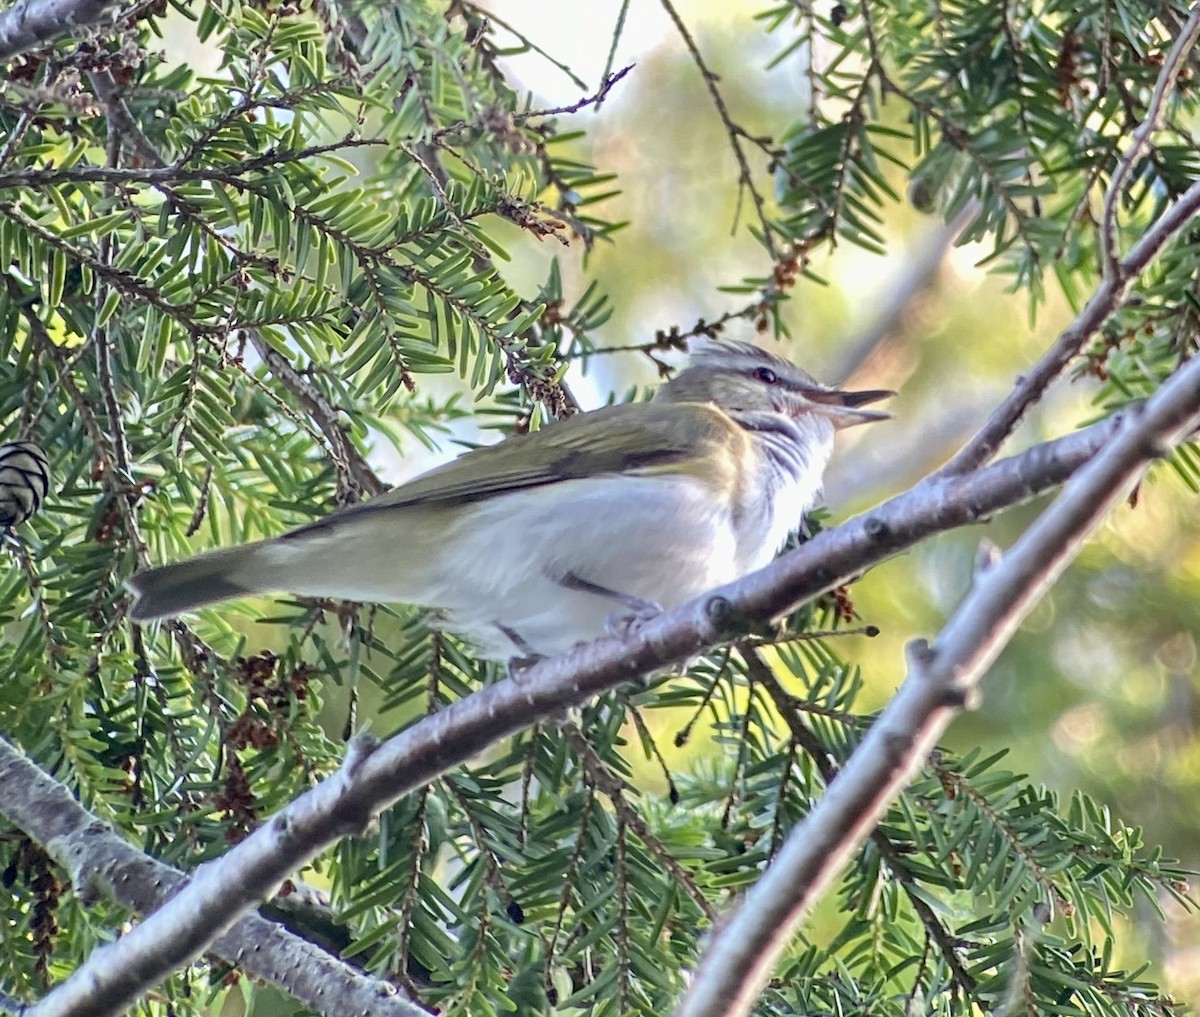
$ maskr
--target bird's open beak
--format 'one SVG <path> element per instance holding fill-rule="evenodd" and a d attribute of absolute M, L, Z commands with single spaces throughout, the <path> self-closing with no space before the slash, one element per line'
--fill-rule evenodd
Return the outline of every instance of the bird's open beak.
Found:
<path fill-rule="evenodd" d="M 890 418 L 891 414 L 884 411 L 863 409 L 858 408 L 864 405 L 894 396 L 896 394 L 889 390 L 870 390 L 852 391 L 830 390 L 817 392 L 806 392 L 805 397 L 811 403 L 816 405 L 817 412 L 825 416 L 839 429 Z"/>

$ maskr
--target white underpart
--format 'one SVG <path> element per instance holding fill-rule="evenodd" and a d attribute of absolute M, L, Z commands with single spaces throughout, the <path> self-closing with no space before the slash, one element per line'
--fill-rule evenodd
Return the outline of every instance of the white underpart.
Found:
<path fill-rule="evenodd" d="M 446 627 L 473 642 L 484 656 L 503 660 L 530 650 L 549 657 L 603 634 L 608 616 L 629 611 L 614 598 L 563 586 L 568 573 L 592 584 L 669 609 L 768 563 L 814 501 L 832 448 L 833 428 L 825 420 L 811 417 L 805 429 L 805 452 L 791 471 L 756 469 L 748 479 L 760 487 L 742 494 L 743 511 L 738 516 L 733 498 L 716 496 L 710 479 L 666 474 L 578 479 L 505 494 L 458 507 L 372 513 L 301 539 L 275 541 L 262 546 L 255 565 L 260 581 L 277 568 L 283 589 L 299 594 L 418 604 L 438 610 Z M 520 647 L 505 633 L 506 628 L 520 637 Z"/>

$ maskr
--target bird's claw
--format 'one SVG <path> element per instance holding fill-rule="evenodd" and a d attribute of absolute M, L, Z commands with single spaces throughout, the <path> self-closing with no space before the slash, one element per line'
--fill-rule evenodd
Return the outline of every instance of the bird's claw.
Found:
<path fill-rule="evenodd" d="M 547 658 L 543 654 L 531 653 L 532 654 L 513 656 L 506 663 L 506 676 L 515 681 L 520 681 L 529 669 Z"/>
<path fill-rule="evenodd" d="M 630 610 L 613 612 L 606 618 L 605 629 L 608 635 L 620 638 L 625 638 L 643 625 L 662 613 L 662 609 L 658 604 L 644 600 L 635 608 Z"/>

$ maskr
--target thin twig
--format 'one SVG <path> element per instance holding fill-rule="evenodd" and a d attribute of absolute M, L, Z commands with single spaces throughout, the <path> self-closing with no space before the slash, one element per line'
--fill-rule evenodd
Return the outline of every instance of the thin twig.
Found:
<path fill-rule="evenodd" d="M 528 111 L 513 115 L 514 121 L 519 123 L 532 118 L 576 113 L 590 106 L 599 107 L 614 87 L 618 83 L 634 68 L 635 64 L 630 64 L 617 71 L 606 71 L 599 88 L 589 95 L 570 104 L 562 106 Z"/>
<path fill-rule="evenodd" d="M 739 170 L 738 183 L 739 201 L 747 191 L 750 195 L 762 233 L 762 242 L 774 261 L 779 261 L 782 257 L 775 244 L 775 231 L 766 214 L 765 202 L 754 184 L 752 172 L 740 140 L 747 134 L 744 129 L 734 121 L 717 84 L 719 76 L 708 67 L 692 34 L 670 0 L 659 1 L 675 25 L 676 29 L 699 71 L 727 134 Z"/>
<path fill-rule="evenodd" d="M 1079 352 L 1087 341 L 1121 305 L 1132 281 L 1200 210 L 1200 180 L 1192 184 L 1146 231 L 1119 262 L 1116 272 L 1103 278 L 1088 303 L 1029 372 L 1020 378 L 1016 386 L 972 439 L 935 474 L 945 477 L 959 475 L 976 468 L 990 459 L 1013 431 L 1029 407 L 1040 398 L 1050 384 Z"/>
<path fill-rule="evenodd" d="M 1067 911 L 1071 906 L 1070 902 L 1043 866 L 1039 865 L 1035 855 L 1005 820 L 1003 814 L 960 773 L 944 765 L 939 759 L 940 753 L 933 753 L 932 767 L 940 780 L 948 789 L 953 789 L 952 797 L 968 800 L 984 816 L 1006 844 L 1013 855 L 1018 858 L 1044 892 L 1048 901 L 1052 902 L 1061 911 Z"/>
<path fill-rule="evenodd" d="M 111 71 L 102 68 L 88 72 L 88 78 L 96 95 L 105 105 L 109 129 L 128 142 L 134 153 L 148 166 L 159 168 L 166 166 L 166 162 L 142 131 L 131 111 Z"/>
<path fill-rule="evenodd" d="M 470 231 L 465 221 L 460 218 L 446 190 L 447 178 L 443 169 L 439 165 L 436 171 L 417 148 L 401 142 L 398 147 L 415 163 L 425 176 L 435 197 L 450 219 L 459 229 L 459 241 L 471 252 L 475 259 L 486 261 L 488 254 L 487 249 Z M 429 152 L 429 146 L 423 146 Z"/>
<path fill-rule="evenodd" d="M 579 88 L 587 88 L 586 84 L 565 64 L 555 58 L 508 22 L 504 20 L 491 9 L 481 7 L 470 0 L 459 0 L 459 6 L 472 11 L 477 17 L 500 26 L 512 35 L 524 46 L 544 59 L 567 77 Z"/>
<path fill-rule="evenodd" d="M 412 851 L 406 873 L 398 910 L 398 933 L 394 956 L 393 969 L 404 983 L 411 983 L 408 974 L 412 936 L 415 925 L 414 917 L 420 898 L 420 886 L 429 846 L 428 832 L 426 827 L 430 793 L 428 785 L 414 793 L 415 806 L 411 823 Z M 407 984 L 410 992 L 414 986 Z"/>
<path fill-rule="evenodd" d="M 214 326 L 203 325 L 187 315 L 191 308 L 173 304 L 163 297 L 159 290 L 140 277 L 116 267 L 108 259 L 94 255 L 85 248 L 63 238 L 57 233 L 24 214 L 15 204 L 0 202 L 0 213 L 18 223 L 22 228 L 42 240 L 51 248 L 62 252 L 70 259 L 91 269 L 100 280 L 137 302 L 152 306 L 175 321 L 193 337 L 198 338 L 215 330 Z"/>
<path fill-rule="evenodd" d="M 133 494 L 134 479 L 130 452 L 125 430 L 124 414 L 117 393 L 112 371 L 113 361 L 109 345 L 108 325 L 97 325 L 91 332 L 91 344 L 95 352 L 97 381 L 107 422 L 107 441 L 113 460 L 104 464 L 108 487 L 118 509 L 126 538 L 133 548 L 137 564 L 143 568 L 148 562 L 145 542 L 140 533 Z M 100 236 L 96 246 L 96 262 L 110 270 L 114 257 L 114 243 L 111 235 Z M 120 158 L 120 135 L 110 132 L 108 144 L 108 163 L 115 166 Z M 95 313 L 97 322 L 109 295 L 108 286 L 98 286 L 95 295 Z M 112 185 L 106 185 L 106 197 L 113 197 Z"/>
<path fill-rule="evenodd" d="M 658 765 L 663 778 L 667 784 L 669 800 L 673 803 L 678 802 L 678 790 L 666 759 L 658 745 L 656 738 L 642 715 L 641 711 L 632 702 L 626 701 L 624 704 L 633 720 L 640 739 L 644 747 L 648 748 L 650 755 Z"/>
<path fill-rule="evenodd" d="M 627 820 L 630 809 L 617 809 L 613 873 L 616 907 L 613 935 L 616 949 L 617 989 L 615 1010 L 619 1015 L 629 1012 L 629 1000 L 631 966 L 629 958 L 629 901 L 630 893 L 627 854 Z"/>
<path fill-rule="evenodd" d="M 511 115 L 511 122 L 515 124 L 523 123 L 531 119 L 576 113 L 590 106 L 599 106 L 616 84 L 622 80 L 636 65 L 630 64 L 615 72 L 606 73 L 598 89 L 573 103 L 563 106 L 533 109 Z M 435 130 L 429 135 L 429 140 L 436 144 L 447 138 L 465 131 L 479 129 L 479 124 L 471 121 L 459 120 Z"/>
<path fill-rule="evenodd" d="M 631 0 L 622 0 L 621 5 L 616 18 L 604 67 L 602 78 L 606 82 L 612 72 L 618 47 L 623 35 Z M 604 101 L 604 96 L 600 96 L 594 105 L 597 112 Z"/>
<path fill-rule="evenodd" d="M 1044 162 L 1034 146 L 1037 135 L 1030 124 L 1030 113 L 1024 100 L 1023 89 L 1025 83 L 1022 38 L 1021 33 L 1014 27 L 1010 18 L 1010 5 L 1005 1 L 1000 14 L 1000 21 L 1005 41 L 1004 52 L 1012 65 L 1012 78 L 1016 92 L 1016 112 L 1019 138 L 1023 138 L 1044 170 Z M 1030 163 L 1026 161 L 1024 167 L 1024 179 L 1030 194 L 1030 207 L 1035 218 L 1042 215 L 1041 203 L 1037 193 L 1037 186 Z"/>
<path fill-rule="evenodd" d="M 257 329 L 248 329 L 247 333 L 253 346 L 269 370 L 292 394 L 306 411 L 328 441 L 330 457 L 338 477 L 338 503 L 349 503 L 356 500 L 357 492 L 364 491 L 375 496 L 386 490 L 386 486 L 378 477 L 352 442 L 335 408 L 314 385 L 298 371 L 284 355 L 269 345 Z"/>
<path fill-rule="evenodd" d="M 690 874 L 671 854 L 659 838 L 650 830 L 641 814 L 629 804 L 625 796 L 626 786 L 622 780 L 613 774 L 586 737 L 574 723 L 566 723 L 562 728 L 564 736 L 573 747 L 590 783 L 607 797 L 624 824 L 630 827 L 650 852 L 709 920 L 715 922 L 717 915 L 716 909 Z"/>
<path fill-rule="evenodd" d="M 36 115 L 34 111 L 26 110 L 21 115 L 14 127 L 8 133 L 0 149 L 0 167 L 5 167 L 23 141 L 30 127 L 36 121 Z"/>
<path fill-rule="evenodd" d="M 486 827 L 478 818 L 473 809 L 473 801 L 467 797 L 451 777 L 447 775 L 439 783 L 457 803 L 467 823 L 477 850 L 477 857 L 481 862 L 484 874 L 483 881 L 507 906 L 516 900 L 505 882 L 502 863 L 491 843 Z"/>
<path fill-rule="evenodd" d="M 796 711 L 803 708 L 783 688 L 774 673 L 754 647 L 747 643 L 739 643 L 738 650 L 746 663 L 749 676 L 766 689 L 781 716 L 790 729 L 793 740 L 811 757 L 827 788 L 839 774 L 839 767 L 833 755 L 821 742 Z M 976 979 L 967 971 L 958 955 L 954 938 L 928 904 L 914 889 L 915 881 L 900 853 L 887 835 L 877 828 L 871 832 L 871 840 L 904 890 L 914 911 L 924 926 L 929 939 L 935 943 L 957 986 L 968 994 L 976 988 Z"/>
<path fill-rule="evenodd" d="M 273 148 L 263 154 L 221 165 L 188 167 L 186 159 L 180 159 L 169 165 L 138 167 L 87 165 L 31 167 L 0 174 L 0 190 L 15 189 L 35 189 L 66 183 L 104 183 L 117 185 L 197 183 L 222 183 L 244 188 L 246 176 L 344 150 L 387 145 L 383 139 L 364 138 L 348 135 L 339 140 L 310 146 L 299 149 Z"/>
<path fill-rule="evenodd" d="M 572 899 L 579 890 L 577 875 L 584 862 L 586 850 L 591 838 L 591 816 L 596 804 L 596 787 L 591 781 L 585 781 L 586 796 L 575 833 L 575 843 L 563 874 L 562 887 L 557 904 L 554 924 L 549 936 L 544 938 L 544 981 L 547 987 L 553 986 L 553 975 L 559 939 Z"/>
<path fill-rule="evenodd" d="M 1104 199 L 1101 216 L 1101 251 L 1104 279 L 1119 284 L 1122 276 L 1123 266 L 1120 260 L 1118 237 L 1117 210 L 1127 183 L 1151 135 L 1158 127 L 1169 96 L 1175 93 L 1179 77 L 1200 35 L 1200 6 L 1197 6 L 1183 27 L 1163 63 L 1143 120 L 1134 134 L 1128 149 L 1117 163 Z"/>
<path fill-rule="evenodd" d="M 617 353 L 638 352 L 645 354 L 657 367 L 661 376 L 670 376 L 673 369 L 653 355 L 657 352 L 687 351 L 689 341 L 694 338 L 716 339 L 724 330 L 726 325 L 732 321 L 756 318 L 763 314 L 768 301 L 761 296 L 738 309 L 726 312 L 711 321 L 700 318 L 696 324 L 683 331 L 677 324 L 656 331 L 653 339 L 642 343 L 581 349 L 567 354 L 566 359 L 586 359 L 590 357 Z"/>

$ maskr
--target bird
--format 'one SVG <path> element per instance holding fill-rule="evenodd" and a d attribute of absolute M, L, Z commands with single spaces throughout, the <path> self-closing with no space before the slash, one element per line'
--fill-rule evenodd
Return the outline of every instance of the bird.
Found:
<path fill-rule="evenodd" d="M 790 361 L 750 343 L 720 339 L 694 352 L 687 366 L 659 388 L 650 401 L 606 406 L 464 454 L 388 491 L 275 537 L 136 572 L 126 583 L 134 596 L 128 614 L 137 623 L 173 616 L 231 598 L 276 593 L 364 602 L 401 603 L 429 608 L 433 624 L 464 638 L 483 659 L 523 664 L 564 653 L 577 644 L 630 627 L 770 563 L 817 498 L 837 430 L 890 417 L 889 413 L 863 407 L 895 394 L 885 390 L 848 391 L 822 384 Z"/>

